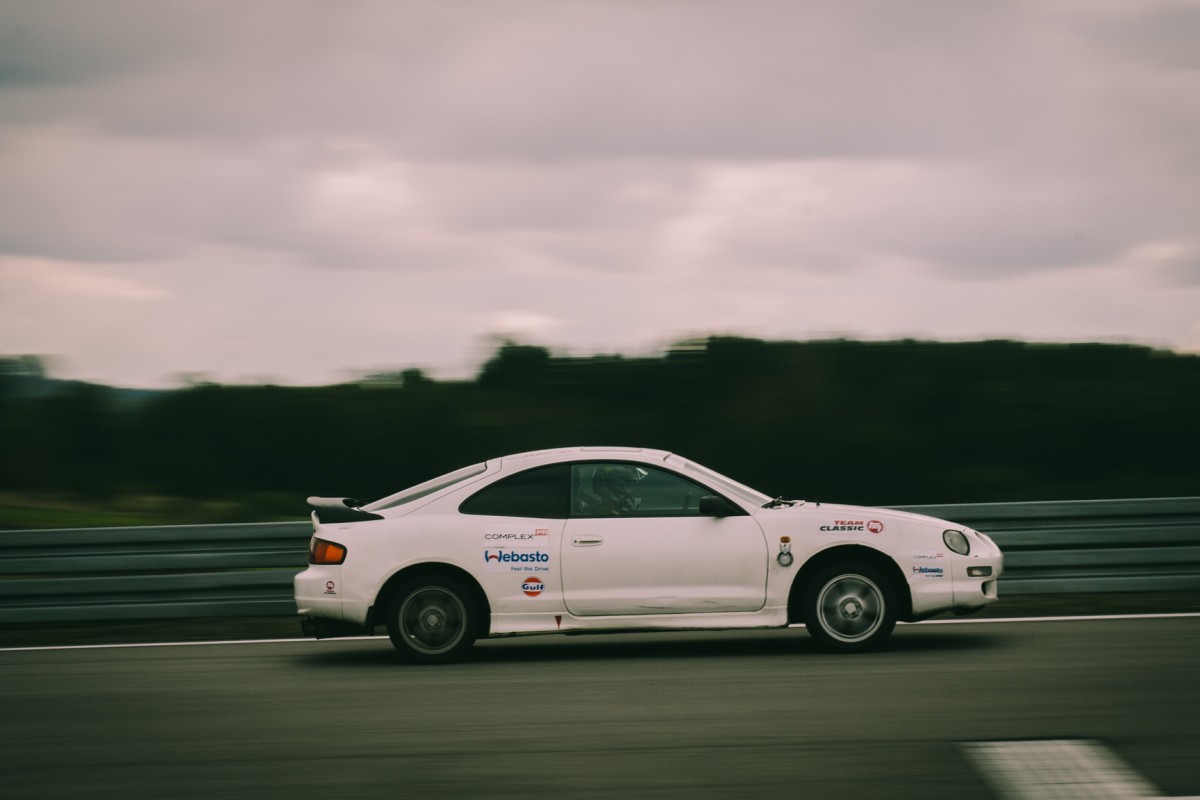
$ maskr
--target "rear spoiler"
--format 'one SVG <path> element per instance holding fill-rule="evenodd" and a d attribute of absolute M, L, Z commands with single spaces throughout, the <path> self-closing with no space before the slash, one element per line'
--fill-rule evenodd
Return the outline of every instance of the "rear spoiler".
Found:
<path fill-rule="evenodd" d="M 359 508 L 364 502 L 353 498 L 337 498 L 309 497 L 307 502 L 313 509 L 315 518 L 321 523 L 354 522 L 383 519 L 381 515 L 364 511 Z"/>

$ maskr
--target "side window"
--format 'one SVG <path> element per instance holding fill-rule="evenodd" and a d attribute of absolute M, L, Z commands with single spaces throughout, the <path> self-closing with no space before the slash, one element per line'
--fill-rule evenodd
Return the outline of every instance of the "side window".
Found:
<path fill-rule="evenodd" d="M 528 470 L 500 480 L 480 490 L 460 504 L 459 511 L 464 514 L 561 519 L 566 518 L 568 470 L 567 464 L 560 464 Z"/>
<path fill-rule="evenodd" d="M 714 493 L 706 487 L 673 473 L 644 465 L 627 463 L 586 463 L 571 465 L 571 516 L 576 517 L 605 517 L 609 516 L 630 517 L 701 516 L 698 498 Z"/>

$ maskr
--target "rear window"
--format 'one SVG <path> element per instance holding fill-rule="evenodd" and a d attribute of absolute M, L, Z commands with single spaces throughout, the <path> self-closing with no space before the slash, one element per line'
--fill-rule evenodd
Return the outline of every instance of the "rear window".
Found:
<path fill-rule="evenodd" d="M 500 480 L 480 490 L 462 503 L 458 509 L 463 514 L 555 519 L 565 519 L 567 515 L 569 465 L 557 464 L 528 470 Z"/>

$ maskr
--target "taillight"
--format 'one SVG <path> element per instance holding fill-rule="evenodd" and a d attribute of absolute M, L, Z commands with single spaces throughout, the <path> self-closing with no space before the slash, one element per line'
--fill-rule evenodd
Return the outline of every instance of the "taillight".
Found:
<path fill-rule="evenodd" d="M 310 544 L 310 551 L 309 564 L 338 565 L 343 563 L 348 553 L 345 547 L 335 543 L 313 538 Z"/>

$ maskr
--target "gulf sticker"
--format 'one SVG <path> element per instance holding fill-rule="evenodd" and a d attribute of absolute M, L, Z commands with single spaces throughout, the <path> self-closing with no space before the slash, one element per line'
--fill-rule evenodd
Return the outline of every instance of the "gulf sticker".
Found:
<path fill-rule="evenodd" d="M 545 587 L 543 581 L 539 578 L 530 576 L 523 580 L 522 589 L 527 596 L 535 597 L 542 593 Z"/>

